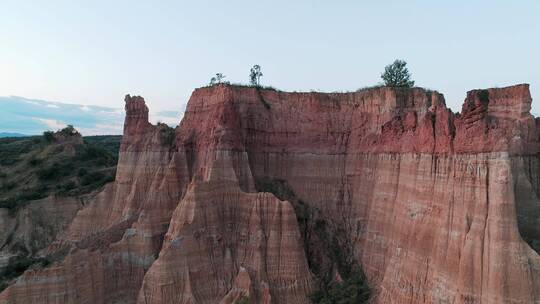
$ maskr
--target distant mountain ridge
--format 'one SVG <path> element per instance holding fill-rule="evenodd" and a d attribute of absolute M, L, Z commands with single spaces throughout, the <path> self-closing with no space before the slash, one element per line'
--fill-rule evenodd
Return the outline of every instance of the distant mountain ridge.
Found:
<path fill-rule="evenodd" d="M 28 135 L 20 133 L 4 132 L 0 132 L 0 138 L 13 137 L 24 137 Z"/>

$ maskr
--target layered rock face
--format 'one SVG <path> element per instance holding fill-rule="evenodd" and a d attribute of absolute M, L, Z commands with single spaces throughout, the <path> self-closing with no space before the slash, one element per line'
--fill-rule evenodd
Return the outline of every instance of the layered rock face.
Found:
<path fill-rule="evenodd" d="M 0 269 L 13 262 L 13 258 L 18 256 L 13 252 L 18 250 L 26 252 L 30 255 L 37 255 L 40 249 L 45 247 L 52 242 L 57 234 L 66 229 L 75 216 L 78 210 L 82 208 L 83 204 L 88 198 L 84 197 L 77 198 L 71 197 L 59 197 L 51 196 L 36 201 L 22 208 L 17 214 L 13 215 L 6 209 L 0 209 Z"/>
<path fill-rule="evenodd" d="M 366 272 L 377 303 L 540 303 L 540 258 L 537 253 L 540 237 L 540 122 L 529 114 L 531 99 L 527 85 L 496 89 L 470 91 L 459 115 L 446 108 L 442 94 L 421 89 L 377 88 L 354 93 L 290 93 L 223 85 L 195 90 L 172 141 L 168 140 L 171 129 L 148 124 L 148 110 L 142 98 L 126 96 L 126 118 L 116 180 L 79 212 L 69 227 L 49 249 L 50 254 L 62 250 L 70 253 L 47 268 L 29 270 L 0 295 L 1 303 L 233 303 L 246 297 L 255 303 L 309 303 L 308 296 L 318 286 L 305 224 L 298 222 L 298 201 L 324 219 L 350 248 L 343 248 Z M 278 180 L 287 183 L 296 201 L 279 200 L 274 194 L 262 192 L 261 184 Z"/>

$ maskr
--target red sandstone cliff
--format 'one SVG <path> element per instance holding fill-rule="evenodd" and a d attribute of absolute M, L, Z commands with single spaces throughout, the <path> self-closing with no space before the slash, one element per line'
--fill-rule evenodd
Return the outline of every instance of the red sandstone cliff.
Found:
<path fill-rule="evenodd" d="M 164 140 L 164 128 L 148 124 L 148 110 L 142 98 L 126 96 L 126 119 L 116 178 L 93 202 L 79 212 L 67 231 L 47 250 L 69 250 L 69 254 L 45 269 L 29 270 L 0 295 L 1 303 L 233 303 L 246 295 L 257 303 L 308 303 L 307 295 L 316 287 L 316 277 L 307 259 L 311 253 L 296 206 L 300 201 L 340 232 L 339 239 L 350 246 L 350 256 L 364 267 L 378 303 L 540 303 L 540 257 L 531 247 L 540 237 L 540 123 L 529 114 L 531 99 L 527 85 L 469 92 L 459 115 L 446 108 L 442 94 L 421 89 L 378 88 L 354 93 L 289 93 L 222 85 L 195 90 L 172 143 Z M 257 192 L 265 181 L 285 181 L 295 199 L 281 200 L 270 193 Z M 322 244 L 313 244 L 315 253 Z"/>

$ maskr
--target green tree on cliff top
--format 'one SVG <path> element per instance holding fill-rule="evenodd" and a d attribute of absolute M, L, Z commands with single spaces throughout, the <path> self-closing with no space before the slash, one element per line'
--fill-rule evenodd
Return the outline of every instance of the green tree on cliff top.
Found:
<path fill-rule="evenodd" d="M 260 86 L 260 77 L 264 76 L 263 75 L 262 71 L 261 73 L 261 68 L 259 65 L 255 65 L 251 68 L 250 73 L 250 84 L 253 86 Z"/>
<path fill-rule="evenodd" d="M 408 64 L 402 60 L 397 59 L 391 64 L 386 66 L 384 72 L 381 76 L 386 86 L 397 87 L 413 87 L 415 82 L 411 79 L 411 75 L 406 66 Z"/>
<path fill-rule="evenodd" d="M 211 78 L 210 83 L 210 85 L 213 85 L 223 83 L 223 80 L 226 76 L 221 73 L 216 73 L 216 76 Z"/>

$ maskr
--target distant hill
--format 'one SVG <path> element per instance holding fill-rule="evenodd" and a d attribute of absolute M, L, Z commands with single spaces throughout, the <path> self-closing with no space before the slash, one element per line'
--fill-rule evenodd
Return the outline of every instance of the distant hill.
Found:
<path fill-rule="evenodd" d="M 27 135 L 19 133 L 2 132 L 0 132 L 0 138 L 13 137 L 23 137 L 27 136 Z"/>
<path fill-rule="evenodd" d="M 0 208 L 17 209 L 31 200 L 43 198 L 51 194 L 62 195 L 78 195 L 90 192 L 105 183 L 114 180 L 114 176 L 121 136 L 99 136 L 81 137 L 79 133 L 71 134 L 64 133 L 67 128 L 56 133 L 50 133 L 50 137 L 44 136 L 37 136 L 5 138 L 0 139 Z"/>
<path fill-rule="evenodd" d="M 0 233 L 0 256 L 10 258 L 0 263 L 0 290 L 29 267 L 48 264 L 53 261 L 35 255 L 38 251 L 48 245 L 82 207 L 86 197 L 90 196 L 107 183 L 115 179 L 116 167 L 121 136 L 98 136 L 82 137 L 74 130 L 65 129 L 55 133 L 50 132 L 40 136 L 0 138 L 0 219 L 4 225 Z"/>

